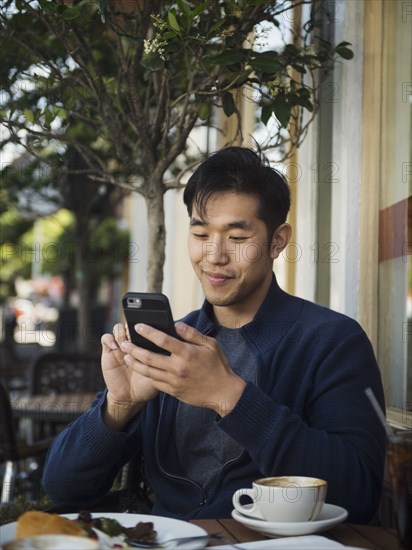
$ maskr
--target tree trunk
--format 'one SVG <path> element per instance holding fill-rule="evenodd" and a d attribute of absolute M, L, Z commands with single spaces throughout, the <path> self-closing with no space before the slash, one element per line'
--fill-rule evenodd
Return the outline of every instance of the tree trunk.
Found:
<path fill-rule="evenodd" d="M 163 284 L 163 268 L 165 260 L 165 246 L 166 240 L 165 223 L 164 206 L 162 186 L 156 192 L 152 193 L 146 198 L 148 221 L 148 245 L 147 252 L 148 256 L 147 271 L 147 288 L 149 292 L 161 292 Z"/>
<path fill-rule="evenodd" d="M 86 263 L 91 259 L 87 257 L 88 251 L 88 241 L 87 232 L 81 224 L 76 223 L 76 249 L 75 253 L 76 271 L 76 286 L 78 293 L 78 297 L 79 301 L 77 313 L 77 343 L 78 351 L 82 353 L 92 352 L 96 344 L 92 341 L 91 312 L 91 301 L 88 271 Z"/>

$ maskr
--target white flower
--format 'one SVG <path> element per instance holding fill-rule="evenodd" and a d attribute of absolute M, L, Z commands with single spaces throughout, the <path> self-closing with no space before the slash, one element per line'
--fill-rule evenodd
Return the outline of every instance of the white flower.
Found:
<path fill-rule="evenodd" d="M 144 42 L 144 52 L 146 55 L 153 54 L 158 54 L 164 61 L 165 59 L 165 48 L 166 42 L 158 37 L 154 37 L 153 39 L 149 40 L 145 39 Z"/>

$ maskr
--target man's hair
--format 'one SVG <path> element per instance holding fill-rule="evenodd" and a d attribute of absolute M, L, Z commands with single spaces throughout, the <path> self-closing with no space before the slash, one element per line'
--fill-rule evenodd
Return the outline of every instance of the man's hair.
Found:
<path fill-rule="evenodd" d="M 199 166 L 190 178 L 185 188 L 183 198 L 189 214 L 191 217 L 194 203 L 200 215 L 205 218 L 208 201 L 219 192 L 232 192 L 249 194 L 256 197 L 259 205 L 257 215 L 265 224 L 270 239 L 278 226 L 285 222 L 290 206 L 290 189 L 284 177 L 270 165 L 261 152 L 257 153 L 248 148 L 238 147 L 228 147 L 214 153 L 203 162 Z"/>

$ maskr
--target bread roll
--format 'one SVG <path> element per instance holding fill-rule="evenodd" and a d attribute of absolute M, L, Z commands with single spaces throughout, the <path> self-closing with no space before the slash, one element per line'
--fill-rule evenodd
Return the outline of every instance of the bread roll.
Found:
<path fill-rule="evenodd" d="M 27 511 L 18 518 L 16 529 L 16 539 L 20 539 L 38 535 L 51 534 L 64 534 L 82 536 L 87 536 L 87 532 L 76 523 L 59 515 L 36 511 Z"/>

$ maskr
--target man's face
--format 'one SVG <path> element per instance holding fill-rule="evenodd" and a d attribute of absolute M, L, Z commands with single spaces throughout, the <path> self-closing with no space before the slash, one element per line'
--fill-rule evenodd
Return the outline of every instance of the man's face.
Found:
<path fill-rule="evenodd" d="M 278 255 L 272 249 L 264 222 L 257 217 L 258 199 L 251 195 L 232 192 L 219 192 L 208 201 L 205 216 L 201 217 L 195 205 L 193 206 L 188 243 L 189 247 L 189 255 L 194 269 L 200 281 L 207 300 L 213 305 L 217 319 L 229 316 L 237 319 L 240 326 L 251 320 L 265 297 L 272 278 L 273 259 Z"/>

